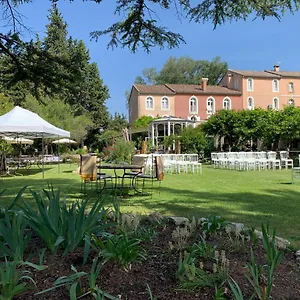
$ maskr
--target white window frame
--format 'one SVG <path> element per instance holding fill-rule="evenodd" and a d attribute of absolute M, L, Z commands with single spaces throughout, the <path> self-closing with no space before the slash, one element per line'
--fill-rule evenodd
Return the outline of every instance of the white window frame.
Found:
<path fill-rule="evenodd" d="M 206 111 L 208 115 L 210 115 L 215 113 L 215 99 L 211 96 L 207 98 L 206 103 Z M 212 102 L 212 108 L 210 111 L 210 107 L 209 103 L 210 99 Z"/>
<path fill-rule="evenodd" d="M 275 92 L 279 92 L 279 80 L 277 79 L 273 79 L 272 82 L 272 91 Z M 277 87 L 276 89 L 276 85 L 277 83 Z"/>
<path fill-rule="evenodd" d="M 274 110 L 279 110 L 279 98 L 278 97 L 274 97 L 273 100 L 272 106 Z M 277 105 L 275 105 L 276 101 L 277 99 Z"/>
<path fill-rule="evenodd" d="M 288 106 L 295 106 L 295 102 L 293 98 L 290 98 L 288 101 Z"/>
<path fill-rule="evenodd" d="M 154 110 L 155 105 L 154 104 L 154 98 L 151 96 L 147 96 L 145 100 L 145 109 L 148 110 Z M 152 108 L 149 108 L 148 105 L 148 99 L 151 99 L 152 101 Z"/>
<path fill-rule="evenodd" d="M 252 97 L 248 97 L 247 100 L 247 104 L 248 110 L 254 110 L 254 98 Z M 251 100 L 251 105 L 249 105 L 249 100 Z"/>
<path fill-rule="evenodd" d="M 293 93 L 294 91 L 294 83 L 293 82 L 289 82 L 288 87 L 288 92 Z"/>
<path fill-rule="evenodd" d="M 189 110 L 190 114 L 198 114 L 198 99 L 194 96 L 192 96 L 189 100 Z M 191 110 L 191 102 L 194 101 L 195 99 L 195 105 L 196 109 L 195 110 Z"/>
<path fill-rule="evenodd" d="M 254 82 L 253 78 L 247 78 L 247 91 L 254 91 Z M 250 88 L 249 82 L 251 82 L 251 86 Z"/>
<path fill-rule="evenodd" d="M 227 110 L 231 110 L 231 99 L 229 97 L 225 97 L 223 100 L 223 109 Z M 228 107 L 225 106 L 225 104 L 228 100 Z"/>
<path fill-rule="evenodd" d="M 169 98 L 167 96 L 163 96 L 161 99 L 161 110 L 168 111 L 170 110 L 170 105 Z M 163 107 L 163 100 L 166 100 L 167 102 L 167 108 Z"/>

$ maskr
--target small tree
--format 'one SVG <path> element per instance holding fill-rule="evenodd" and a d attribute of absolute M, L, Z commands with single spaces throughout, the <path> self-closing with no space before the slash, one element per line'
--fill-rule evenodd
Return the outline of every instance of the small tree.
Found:
<path fill-rule="evenodd" d="M 191 128 L 193 127 L 187 127 L 182 130 L 182 131 L 180 135 L 181 149 L 182 153 L 197 153 L 198 155 L 202 154 L 206 146 L 207 141 L 206 140 L 205 135 L 201 128 L 202 127 Z"/>
<path fill-rule="evenodd" d="M 141 117 L 134 121 L 133 125 L 132 127 L 136 129 L 137 128 L 146 128 L 151 121 L 155 119 L 154 118 L 150 116 L 141 116 Z"/>

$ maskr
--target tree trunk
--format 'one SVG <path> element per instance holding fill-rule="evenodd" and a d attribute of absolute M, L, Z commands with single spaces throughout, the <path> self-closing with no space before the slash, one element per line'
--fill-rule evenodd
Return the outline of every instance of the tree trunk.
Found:
<path fill-rule="evenodd" d="M 0 157 L 0 175 L 3 175 L 7 173 L 7 168 L 6 159 L 5 155 L 1 154 Z"/>

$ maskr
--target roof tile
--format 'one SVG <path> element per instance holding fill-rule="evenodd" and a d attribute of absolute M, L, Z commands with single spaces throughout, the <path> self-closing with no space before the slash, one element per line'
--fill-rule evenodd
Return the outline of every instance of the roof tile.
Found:
<path fill-rule="evenodd" d="M 175 84 L 166 84 L 166 86 L 173 90 L 178 94 L 212 94 L 237 95 L 241 95 L 241 92 L 225 87 L 219 86 L 207 85 L 207 87 L 205 91 L 203 91 L 201 85 L 197 85 Z"/>
<path fill-rule="evenodd" d="M 230 69 L 227 71 L 232 72 L 239 74 L 243 76 L 250 77 L 261 77 L 276 78 L 280 78 L 279 74 L 272 72 L 274 73 L 272 73 L 268 71 L 258 71 L 240 70 L 234 70 Z"/>
<path fill-rule="evenodd" d="M 152 94 L 167 95 L 171 95 L 175 94 L 175 93 L 164 85 L 150 85 L 134 84 L 134 86 L 140 94 Z"/>
<path fill-rule="evenodd" d="M 275 74 L 281 77 L 300 77 L 300 72 L 288 71 L 278 71 L 278 72 L 271 70 L 270 71 L 268 70 L 264 71 L 270 73 Z"/>

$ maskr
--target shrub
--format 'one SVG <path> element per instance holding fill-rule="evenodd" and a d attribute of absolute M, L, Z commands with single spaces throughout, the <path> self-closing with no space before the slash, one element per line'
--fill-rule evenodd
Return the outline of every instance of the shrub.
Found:
<path fill-rule="evenodd" d="M 117 139 L 114 144 L 114 145 L 108 148 L 106 147 L 105 153 L 107 156 L 106 160 L 111 161 L 118 163 L 123 162 L 131 162 L 131 159 L 134 154 L 134 144 L 131 142 L 127 142 L 122 139 Z"/>
<path fill-rule="evenodd" d="M 85 247 L 84 260 L 86 260 L 89 250 L 89 237 L 92 233 L 97 234 L 103 234 L 108 227 L 114 226 L 114 223 L 108 221 L 107 215 L 108 211 L 103 205 L 104 200 L 97 199 L 88 213 L 86 211 L 89 200 L 76 201 L 69 205 L 66 202 L 66 198 L 61 199 L 59 189 L 56 193 L 52 188 L 50 192 L 45 190 L 40 195 L 32 191 L 32 195 L 37 206 L 37 211 L 33 208 L 27 202 L 23 201 L 23 205 L 19 205 L 28 221 L 29 225 L 44 242 L 49 249 L 53 252 L 57 251 L 58 247 L 61 247 L 65 250 L 63 256 L 72 251 L 85 241 Z"/>

